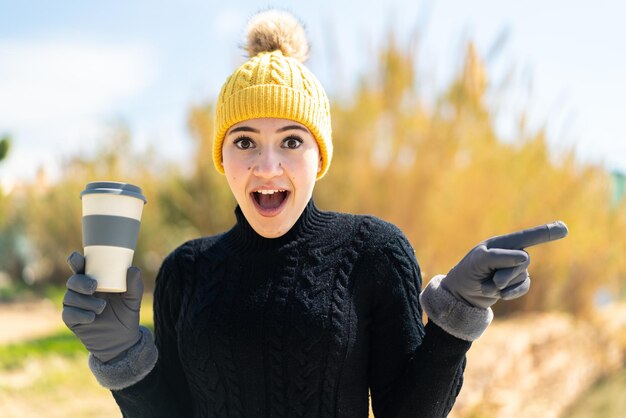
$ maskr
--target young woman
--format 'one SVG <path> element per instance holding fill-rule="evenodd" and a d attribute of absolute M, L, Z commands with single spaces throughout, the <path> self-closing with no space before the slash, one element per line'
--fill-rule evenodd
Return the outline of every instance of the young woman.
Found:
<path fill-rule="evenodd" d="M 368 417 L 369 392 L 376 417 L 440 417 L 448 414 L 461 388 L 466 352 L 491 321 L 493 302 L 523 295 L 529 290 L 528 257 L 523 247 L 565 236 L 565 225 L 557 223 L 490 239 L 478 245 L 446 275 L 433 278 L 422 294 L 420 270 L 410 243 L 397 227 L 376 217 L 320 211 L 311 198 L 316 181 L 328 171 L 333 151 L 328 100 L 320 83 L 302 63 L 308 53 L 303 28 L 290 14 L 270 10 L 254 16 L 247 31 L 249 59 L 230 76 L 222 88 L 217 105 L 213 162 L 224 175 L 237 201 L 235 226 L 223 234 L 195 239 L 180 246 L 165 259 L 157 277 L 154 299 L 155 342 L 147 329 L 139 326 L 139 311 L 143 288 L 138 268 L 128 269 L 128 292 L 121 294 L 94 293 L 95 281 L 84 274 L 84 258 L 76 252 L 68 258 L 73 271 L 64 302 L 63 319 L 90 351 L 89 364 L 98 381 L 111 391 L 125 417 Z M 422 307 L 430 317 L 426 327 L 422 322 Z"/>

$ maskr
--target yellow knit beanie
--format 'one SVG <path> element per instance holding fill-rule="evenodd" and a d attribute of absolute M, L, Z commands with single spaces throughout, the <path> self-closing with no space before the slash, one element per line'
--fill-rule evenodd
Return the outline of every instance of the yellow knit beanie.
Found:
<path fill-rule="evenodd" d="M 248 24 L 246 49 L 250 58 L 243 64 L 227 79 L 220 92 L 216 109 L 216 118 L 213 148 L 213 161 L 218 171 L 223 174 L 222 149 L 225 134 L 232 125 L 245 120 L 268 117 L 289 119 L 298 122 L 307 127 L 316 139 L 322 159 L 322 167 L 316 178 L 320 178 L 328 171 L 333 151 L 329 102 L 323 87 L 311 71 L 306 68 L 303 63 L 308 57 L 308 44 L 303 27 L 295 17 L 284 11 L 270 10 L 254 15 Z"/>

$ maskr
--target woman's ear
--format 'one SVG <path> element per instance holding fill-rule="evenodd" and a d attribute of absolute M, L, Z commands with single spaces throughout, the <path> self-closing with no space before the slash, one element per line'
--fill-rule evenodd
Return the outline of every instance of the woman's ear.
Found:
<path fill-rule="evenodd" d="M 317 171 L 318 173 L 321 172 L 322 168 L 322 164 L 323 160 L 321 155 L 319 158 L 318 165 L 318 169 Z"/>

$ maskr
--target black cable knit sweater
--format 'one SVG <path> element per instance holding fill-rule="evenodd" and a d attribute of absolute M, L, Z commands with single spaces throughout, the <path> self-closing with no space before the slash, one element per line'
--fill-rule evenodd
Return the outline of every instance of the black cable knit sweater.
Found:
<path fill-rule="evenodd" d="M 299 220 L 287 234 L 274 240 L 261 237 L 249 225 L 239 208 L 235 210 L 238 223 L 228 232 L 187 242 L 167 256 L 158 275 L 154 300 L 155 340 L 159 355 L 156 365 L 144 379 L 129 387 L 111 392 L 126 417 L 368 417 L 368 388 L 376 417 L 442 417 L 448 414 L 461 388 L 466 353 L 472 343 L 451 336 L 431 321 L 424 327 L 418 298 L 421 286 L 420 271 L 412 248 L 399 228 L 375 217 L 320 211 L 311 200 Z"/>

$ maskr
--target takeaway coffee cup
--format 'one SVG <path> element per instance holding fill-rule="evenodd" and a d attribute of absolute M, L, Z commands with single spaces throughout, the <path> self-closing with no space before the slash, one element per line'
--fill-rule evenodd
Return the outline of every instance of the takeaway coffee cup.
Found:
<path fill-rule="evenodd" d="M 97 291 L 104 292 L 126 292 L 126 277 L 127 269 L 131 266 L 138 235 L 143 207 L 146 201 L 140 188 L 132 184 L 116 182 L 90 182 L 81 193 L 83 215 L 82 220 L 82 232 L 85 262 L 85 273 L 98 281 Z"/>

